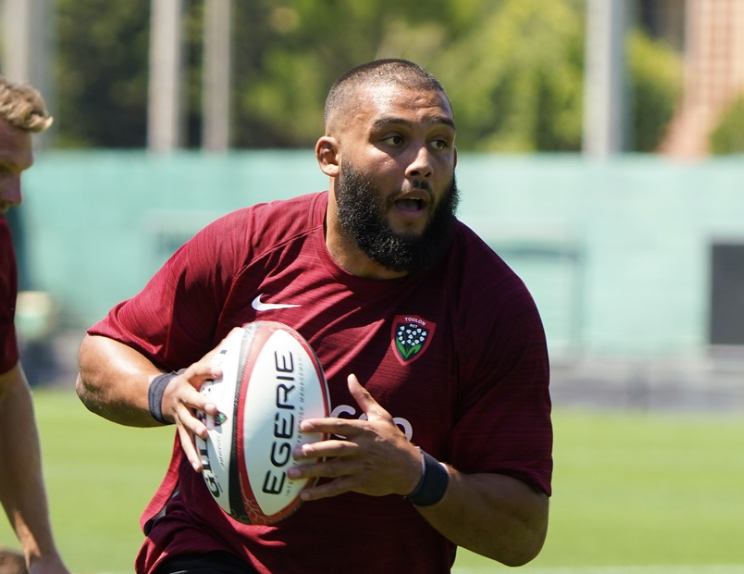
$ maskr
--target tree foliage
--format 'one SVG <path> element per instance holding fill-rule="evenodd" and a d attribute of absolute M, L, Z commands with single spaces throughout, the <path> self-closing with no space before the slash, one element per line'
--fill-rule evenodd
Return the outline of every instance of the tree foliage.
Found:
<path fill-rule="evenodd" d="M 581 127 L 583 40 L 583 17 L 569 3 L 561 1 L 547 3 L 541 0 L 509 0 L 479 19 L 477 27 L 450 47 L 437 63 L 435 70 L 446 85 L 456 111 L 458 127 L 458 145 L 467 149 L 516 152 L 576 150 L 581 146 Z"/>
<path fill-rule="evenodd" d="M 709 147 L 712 154 L 717 155 L 724 155 L 744 152 L 744 94 L 741 94 L 730 102 L 723 111 L 718 120 L 717 124 L 713 129 L 709 137 Z"/>
<path fill-rule="evenodd" d="M 58 147 L 143 147 L 146 141 L 149 29 L 149 0 L 57 0 L 56 5 L 56 60 L 57 108 L 54 112 Z"/>
<path fill-rule="evenodd" d="M 418 0 L 255 0 L 232 2 L 232 145 L 241 148 L 312 146 L 322 131 L 322 111 L 326 91 L 338 76 L 355 65 L 379 57 L 402 57 L 417 61 L 440 78 L 453 102 L 458 128 L 458 147 L 462 150 L 523 152 L 580 150 L 581 140 L 584 43 L 584 1 L 580 0 L 427 0 L 425 11 Z M 57 145 L 67 147 L 143 147 L 146 140 L 150 0 L 56 0 Z M 658 143 L 677 96 L 678 84 L 676 56 L 636 31 L 629 37 L 629 84 L 633 105 L 633 150 L 651 151 Z M 185 2 L 184 29 L 187 44 L 184 101 L 187 107 L 188 146 L 200 145 L 203 0 Z"/>
<path fill-rule="evenodd" d="M 630 150 L 642 152 L 652 152 L 657 148 L 666 134 L 666 129 L 671 121 L 678 101 L 682 94 L 683 72 L 681 59 L 672 49 L 662 43 L 654 42 L 647 36 L 638 30 L 633 30 L 628 38 L 628 61 L 631 96 L 631 111 Z"/>

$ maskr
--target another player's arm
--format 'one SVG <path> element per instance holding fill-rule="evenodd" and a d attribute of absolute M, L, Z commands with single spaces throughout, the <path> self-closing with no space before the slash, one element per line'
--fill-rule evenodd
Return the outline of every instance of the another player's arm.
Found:
<path fill-rule="evenodd" d="M 48 572 L 67 572 L 59 556 L 54 543 L 48 515 L 48 508 L 43 479 L 38 431 L 36 426 L 31 393 L 19 362 L 12 369 L 0 375 L 0 460 L 2 464 L 0 475 L 0 500 L 23 549 L 27 564 L 32 567 L 44 565 Z"/>

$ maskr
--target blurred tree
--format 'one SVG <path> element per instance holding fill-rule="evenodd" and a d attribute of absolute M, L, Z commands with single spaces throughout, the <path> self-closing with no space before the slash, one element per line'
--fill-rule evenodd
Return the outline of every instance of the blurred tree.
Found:
<path fill-rule="evenodd" d="M 541 0 L 509 0 L 481 18 L 477 28 L 440 57 L 435 70 L 446 85 L 458 115 L 458 145 L 463 149 L 509 152 L 577 151 L 581 149 L 584 51 L 585 28 L 583 2 L 562 0 L 546 3 Z M 653 41 L 638 28 L 627 33 L 630 125 L 629 151 L 652 152 L 661 141 L 664 128 L 672 118 L 674 107 L 681 92 L 682 68 L 680 57 L 664 44 Z"/>
<path fill-rule="evenodd" d="M 457 40 L 438 60 L 433 69 L 447 87 L 455 108 L 458 127 L 458 146 L 463 149 L 510 152 L 557 151 L 579 150 L 581 139 L 582 69 L 584 48 L 583 41 L 583 13 L 573 3 L 562 0 L 547 2 L 540 0 L 509 0 L 491 10 L 481 13 L 472 32 Z"/>
<path fill-rule="evenodd" d="M 580 149 L 584 40 L 584 0 L 428 0 L 425 11 L 418 0 L 297 0 L 233 1 L 232 38 L 233 44 L 232 143 L 237 148 L 312 147 L 323 128 L 322 113 L 325 94 L 333 80 L 352 66 L 377 57 L 404 57 L 420 63 L 441 78 L 454 104 L 458 126 L 458 145 L 461 150 L 524 152 L 539 151 L 575 151 Z M 56 0 L 57 25 L 58 147 L 142 148 L 146 140 L 149 0 Z M 675 55 L 635 31 L 629 39 L 631 82 L 636 150 L 646 151 L 654 149 L 676 98 Z M 190 0 L 185 16 L 188 146 L 199 146 L 201 104 L 202 1 Z"/>
<path fill-rule="evenodd" d="M 57 41 L 56 78 L 58 98 L 58 109 L 54 111 L 57 134 L 56 145 L 60 147 L 97 147 L 132 148 L 145 146 L 147 90 L 149 0 L 56 0 L 56 31 Z"/>
<path fill-rule="evenodd" d="M 744 152 L 744 93 L 736 98 L 725 108 L 720 117 L 716 126 L 711 132 L 709 139 L 709 144 L 710 152 L 715 155 L 722 155 L 740 153 Z"/>
<path fill-rule="evenodd" d="M 631 112 L 630 150 L 638 152 L 654 152 L 664 138 L 666 129 L 673 118 L 675 108 L 682 94 L 683 80 L 683 67 L 681 57 L 670 47 L 662 42 L 655 42 L 637 28 L 628 35 L 628 57 L 631 98 Z"/>
<path fill-rule="evenodd" d="M 322 114 L 325 95 L 332 82 L 340 75 L 357 64 L 379 57 L 405 57 L 425 64 L 440 50 L 447 32 L 447 15 L 451 3 L 444 0 L 429 0 L 424 11 L 416 0 L 324 0 L 321 9 L 315 0 L 290 0 L 280 3 L 268 0 L 236 5 L 235 49 L 236 107 L 235 145 L 248 147 L 299 146 L 313 146 L 323 128 Z"/>

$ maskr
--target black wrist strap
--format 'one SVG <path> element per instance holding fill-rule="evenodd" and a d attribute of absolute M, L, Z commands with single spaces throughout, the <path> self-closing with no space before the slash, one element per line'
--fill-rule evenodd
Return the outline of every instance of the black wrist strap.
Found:
<path fill-rule="evenodd" d="M 417 506 L 429 506 L 437 503 L 442 499 L 446 491 L 449 481 L 449 475 L 445 466 L 423 450 L 421 450 L 422 456 L 422 473 L 419 482 L 412 492 L 404 497 Z"/>
<path fill-rule="evenodd" d="M 151 416 L 157 421 L 163 424 L 174 424 L 164 418 L 162 412 L 162 402 L 165 389 L 170 381 L 179 374 L 176 370 L 169 373 L 165 373 L 157 376 L 151 381 L 148 392 L 148 403 Z"/>

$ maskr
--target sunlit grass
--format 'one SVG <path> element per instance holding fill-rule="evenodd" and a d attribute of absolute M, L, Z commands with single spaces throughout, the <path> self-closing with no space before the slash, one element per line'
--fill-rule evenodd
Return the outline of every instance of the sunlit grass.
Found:
<path fill-rule="evenodd" d="M 555 413 L 555 471 L 549 536 L 542 553 L 526 570 L 537 570 L 542 567 L 600 567 L 641 565 L 678 566 L 668 572 L 684 572 L 680 568 L 687 564 L 695 572 L 707 572 L 702 565 L 738 565 L 739 572 L 744 572 L 744 545 L 740 542 L 744 529 L 744 416 L 729 414 L 661 414 L 630 412 L 588 412 L 561 410 Z M 493 562 L 462 552 L 456 565 L 463 568 L 500 569 Z"/>
<path fill-rule="evenodd" d="M 623 411 L 591 412 L 558 409 L 555 414 L 555 472 L 549 537 L 537 560 L 521 570 L 538 574 L 743 574 L 744 570 L 744 416 L 729 414 L 648 414 Z M 171 453 L 173 429 L 133 429 L 110 423 L 88 412 L 72 392 L 42 390 L 34 394 L 43 450 L 45 473 L 56 538 L 66 560 L 75 571 L 86 573 L 131 573 L 133 560 L 143 538 L 137 520 L 162 478 Z M 455 574 L 472 574 L 508 570 L 494 562 L 461 550 L 455 565 Z M 18 548 L 11 530 L 5 521 L 0 521 L 0 545 Z"/>

